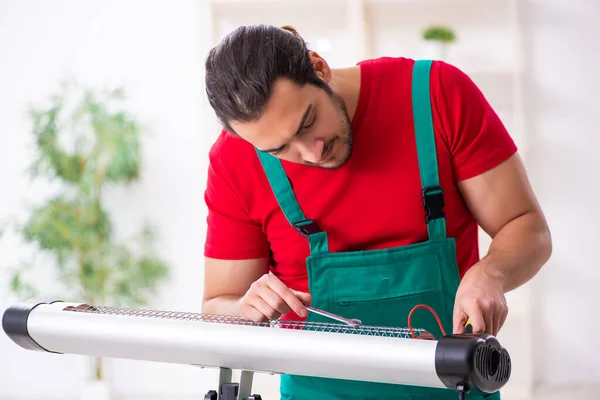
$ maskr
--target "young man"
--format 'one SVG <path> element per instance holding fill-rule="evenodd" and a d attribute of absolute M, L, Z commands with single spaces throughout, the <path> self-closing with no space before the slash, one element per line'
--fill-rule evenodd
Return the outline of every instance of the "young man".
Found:
<path fill-rule="evenodd" d="M 367 325 L 406 326 L 409 311 L 421 303 L 434 309 L 448 334 L 462 332 L 468 317 L 475 332 L 499 333 L 508 311 L 504 294 L 532 279 L 552 253 L 548 226 L 528 182 L 515 145 L 497 115 L 470 78 L 448 63 L 385 57 L 366 61 L 347 68 L 331 69 L 323 58 L 309 48 L 294 29 L 260 25 L 239 27 L 210 52 L 206 61 L 206 89 L 210 103 L 224 128 L 210 152 L 208 183 L 205 198 L 209 209 L 203 311 L 218 314 L 232 314 L 256 321 L 278 319 L 319 319 L 303 307 L 308 304 L 346 317 L 360 319 Z M 282 399 L 456 398 L 451 391 L 283 375 L 281 389 Z M 418 311 L 412 319 L 412 325 L 440 335 L 433 315 Z M 480 225 L 493 239 L 488 255 L 479 259 L 477 234 Z M 479 392 L 466 398 L 482 398 Z"/>

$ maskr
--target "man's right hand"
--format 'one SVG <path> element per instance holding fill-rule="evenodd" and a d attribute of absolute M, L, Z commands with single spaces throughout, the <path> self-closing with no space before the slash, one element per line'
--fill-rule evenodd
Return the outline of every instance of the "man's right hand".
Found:
<path fill-rule="evenodd" d="M 233 315 L 257 322 L 264 322 L 278 318 L 283 314 L 293 311 L 300 317 L 306 317 L 308 312 L 304 306 L 312 301 L 310 294 L 291 290 L 285 284 L 269 271 L 269 259 L 227 260 L 206 258 L 204 271 L 205 275 L 202 311 L 210 314 Z"/>
<path fill-rule="evenodd" d="M 311 300 L 310 294 L 293 290 L 289 288 L 278 278 L 273 273 L 269 272 L 251 284 L 250 288 L 238 302 L 239 314 L 243 318 L 257 322 L 263 322 L 277 319 L 283 314 L 293 311 L 300 317 L 305 318 L 308 313 L 305 307 Z"/>

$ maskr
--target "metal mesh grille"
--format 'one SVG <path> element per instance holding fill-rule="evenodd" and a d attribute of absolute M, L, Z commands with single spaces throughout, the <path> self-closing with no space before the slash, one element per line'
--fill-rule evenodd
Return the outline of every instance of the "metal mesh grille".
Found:
<path fill-rule="evenodd" d="M 365 326 L 354 327 L 340 323 L 314 322 L 309 322 L 294 320 L 279 320 L 267 322 L 256 322 L 243 319 L 239 317 L 222 315 L 185 312 L 162 311 L 156 310 L 121 308 L 102 306 L 93 306 L 85 304 L 75 307 L 69 306 L 63 310 L 68 311 L 136 317 L 156 318 L 167 319 L 195 321 L 209 323 L 215 323 L 277 328 L 309 330 L 309 331 L 330 332 L 335 333 L 402 338 L 412 338 L 409 328 L 391 327 Z M 424 332 L 422 329 L 412 329 L 416 336 Z"/>

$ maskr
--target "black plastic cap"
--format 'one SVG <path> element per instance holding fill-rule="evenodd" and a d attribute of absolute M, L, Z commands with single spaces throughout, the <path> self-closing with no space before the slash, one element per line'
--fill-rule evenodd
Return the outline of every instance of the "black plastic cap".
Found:
<path fill-rule="evenodd" d="M 218 400 L 218 395 L 217 391 L 213 390 L 208 390 L 210 391 L 205 394 L 204 400 Z"/>
<path fill-rule="evenodd" d="M 4 331 L 10 339 L 18 345 L 28 350 L 41 351 L 50 352 L 38 344 L 30 335 L 28 329 L 28 321 L 29 315 L 33 309 L 42 304 L 51 304 L 58 301 L 49 301 L 34 299 L 30 300 L 14 304 L 5 310 L 2 320 L 2 326 Z"/>
<path fill-rule="evenodd" d="M 467 390 L 476 389 L 485 393 L 492 393 L 501 389 L 509 380 L 511 373 L 511 359 L 506 349 L 501 346 L 499 342 L 494 336 L 487 334 L 461 334 L 441 337 L 436 348 L 435 363 L 436 373 L 447 388 L 455 389 L 462 384 Z"/>

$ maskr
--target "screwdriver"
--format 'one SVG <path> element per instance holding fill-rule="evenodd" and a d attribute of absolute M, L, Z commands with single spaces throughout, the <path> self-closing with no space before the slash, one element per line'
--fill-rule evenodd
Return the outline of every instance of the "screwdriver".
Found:
<path fill-rule="evenodd" d="M 468 318 L 465 325 L 464 333 L 473 333 L 473 329 L 471 323 L 470 318 Z"/>

